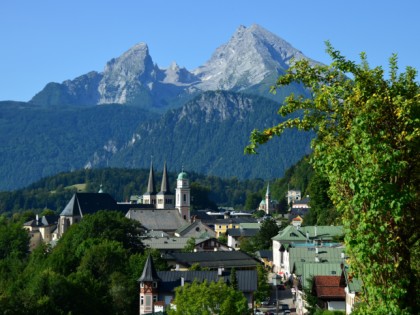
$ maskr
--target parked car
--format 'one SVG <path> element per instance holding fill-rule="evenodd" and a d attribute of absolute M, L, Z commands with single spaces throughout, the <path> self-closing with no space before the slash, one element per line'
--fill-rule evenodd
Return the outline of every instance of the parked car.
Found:
<path fill-rule="evenodd" d="M 256 309 L 254 313 L 254 315 L 263 315 L 265 314 L 261 311 L 257 309 Z"/>

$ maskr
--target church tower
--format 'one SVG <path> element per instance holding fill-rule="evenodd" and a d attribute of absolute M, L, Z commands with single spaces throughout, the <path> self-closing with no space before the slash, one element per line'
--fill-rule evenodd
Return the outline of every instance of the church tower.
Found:
<path fill-rule="evenodd" d="M 147 259 L 141 276 L 138 280 L 140 284 L 140 297 L 139 314 L 154 314 L 154 306 L 158 299 L 158 285 L 161 280 L 158 276 L 156 271 L 154 267 L 152 257 L 149 255 Z"/>
<path fill-rule="evenodd" d="M 153 163 L 151 162 L 150 172 L 149 175 L 148 186 L 147 190 L 143 195 L 143 203 L 145 204 L 149 204 L 156 205 L 156 189 L 155 185 L 154 174 Z"/>
<path fill-rule="evenodd" d="M 188 175 L 186 172 L 182 171 L 177 177 L 176 198 L 175 206 L 178 210 L 180 214 L 183 219 L 189 221 L 190 219 L 190 189 Z"/>
<path fill-rule="evenodd" d="M 157 204 L 156 208 L 159 209 L 169 209 L 167 208 L 173 209 L 174 205 L 174 196 L 171 192 L 169 186 L 166 163 L 165 161 L 164 166 L 162 178 L 161 189 L 159 193 L 157 195 Z"/>

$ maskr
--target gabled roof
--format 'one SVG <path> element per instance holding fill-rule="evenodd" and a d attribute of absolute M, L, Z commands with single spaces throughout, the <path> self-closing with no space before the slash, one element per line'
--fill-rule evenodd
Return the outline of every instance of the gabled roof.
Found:
<path fill-rule="evenodd" d="M 190 235 L 190 237 L 197 237 L 206 234 L 212 237 L 216 236 L 216 233 L 209 227 L 203 223 L 199 220 L 197 220 L 191 223 L 187 223 L 182 226 L 175 231 L 176 235 L 181 237 L 186 235 Z"/>
<path fill-rule="evenodd" d="M 323 240 L 332 240 L 334 236 L 339 236 L 343 235 L 343 226 L 306 226 L 298 228 L 290 225 L 279 232 L 280 233 L 271 239 L 273 240 L 286 243 L 295 242 L 306 242 L 308 235 L 310 240 L 318 239 Z"/>
<path fill-rule="evenodd" d="M 316 247 L 310 246 L 312 247 L 301 247 L 295 248 L 291 247 L 288 249 L 289 253 L 289 264 L 292 269 L 295 263 L 315 263 L 315 257 L 317 257 L 321 263 L 325 262 L 334 263 L 342 263 L 341 253 L 345 250 L 341 247 L 318 247 L 318 253 L 316 253 Z M 295 269 L 296 267 L 295 274 L 300 275 L 303 270 L 299 268 L 302 265 L 296 264 Z"/>
<path fill-rule="evenodd" d="M 343 287 L 340 282 L 340 276 L 314 276 L 313 288 L 317 297 L 324 300 L 345 300 L 345 292 Z"/>
<path fill-rule="evenodd" d="M 181 279 L 182 277 L 185 283 L 191 283 L 195 280 L 202 282 L 206 280 L 209 282 L 216 282 L 220 280 L 218 279 L 223 279 L 225 283 L 230 283 L 230 271 L 224 271 L 221 276 L 218 275 L 218 271 L 158 271 L 157 273 L 161 281 L 159 286 L 160 292 L 173 292 L 176 287 L 181 286 Z M 257 270 L 236 270 L 236 276 L 238 284 L 238 289 L 243 292 L 253 292 L 257 290 Z"/>
<path fill-rule="evenodd" d="M 122 207 L 107 193 L 75 193 L 69 202 L 59 216 L 82 216 L 88 214 L 92 214 L 97 212 L 101 210 L 109 210 L 122 211 Z"/>
<path fill-rule="evenodd" d="M 153 248 L 161 250 L 180 250 L 184 248 L 187 244 L 190 239 L 191 238 L 185 237 L 150 237 L 152 238 L 148 238 L 142 239 L 142 243 L 148 248 Z M 196 239 L 195 242 L 196 244 L 202 241 L 202 239 Z"/>
<path fill-rule="evenodd" d="M 308 288 L 309 283 L 306 279 L 310 279 L 314 276 L 321 276 L 321 275 L 325 276 L 329 275 L 340 276 L 342 271 L 342 268 L 340 263 L 317 263 L 313 262 L 315 263 L 304 263 L 303 266 L 303 270 L 301 278 L 302 286 L 306 288 Z"/>
<path fill-rule="evenodd" d="M 182 219 L 177 209 L 132 209 L 127 212 L 126 217 L 140 222 L 143 227 L 148 230 L 171 231 L 175 231 L 182 226 L 186 225 L 186 221 Z"/>
<path fill-rule="evenodd" d="M 256 259 L 245 253 L 240 251 L 217 251 L 213 252 L 202 252 L 180 253 L 168 253 L 163 257 L 168 260 L 174 261 L 184 266 L 189 267 L 197 262 L 201 267 L 206 267 L 216 269 L 220 267 L 223 267 L 228 269 L 233 267 L 238 268 L 254 268 L 260 263 Z"/>
<path fill-rule="evenodd" d="M 155 281 L 159 281 L 161 280 L 156 272 L 155 268 L 154 267 L 153 260 L 151 257 L 151 255 L 149 255 L 147 259 L 141 276 L 138 280 L 140 282 L 150 281 L 149 282 Z"/>

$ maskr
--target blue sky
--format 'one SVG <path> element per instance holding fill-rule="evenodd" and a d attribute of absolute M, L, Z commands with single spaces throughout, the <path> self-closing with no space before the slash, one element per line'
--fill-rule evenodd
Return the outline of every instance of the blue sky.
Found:
<path fill-rule="evenodd" d="M 153 61 L 164 69 L 173 61 L 190 70 L 206 62 L 217 47 L 228 41 L 239 25 L 249 26 L 256 23 L 284 39 L 313 59 L 326 63 L 330 61 L 325 52 L 324 40 L 328 40 L 346 56 L 353 60 L 359 60 L 359 53 L 365 51 L 372 66 L 382 65 L 386 68 L 391 53 L 398 53 L 400 69 L 404 69 L 408 64 L 420 70 L 420 1 L 360 0 L 345 1 L 329 0 L 284 1 L 280 0 L 241 1 L 233 0 L 160 0 L 138 1 L 76 0 L 67 1 L 53 0 L 30 1 L 14 0 L 0 2 L 0 100 L 28 101 L 49 82 L 59 82 L 79 76 L 93 70 L 101 72 L 107 61 L 120 55 L 138 42 L 147 42 Z"/>

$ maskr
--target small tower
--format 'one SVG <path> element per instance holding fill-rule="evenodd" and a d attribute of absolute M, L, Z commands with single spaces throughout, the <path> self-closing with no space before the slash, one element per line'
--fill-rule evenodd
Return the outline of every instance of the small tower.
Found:
<path fill-rule="evenodd" d="M 166 163 L 165 161 L 164 166 L 162 178 L 161 189 L 159 193 L 157 195 L 157 203 L 156 208 L 159 209 L 165 209 L 169 208 L 173 209 L 174 205 L 174 196 L 170 191 L 167 173 Z"/>
<path fill-rule="evenodd" d="M 265 207 L 264 211 L 268 214 L 270 213 L 271 207 L 271 199 L 269 183 L 268 183 L 266 192 L 265 197 Z"/>
<path fill-rule="evenodd" d="M 190 219 L 190 188 L 189 184 L 188 175 L 186 172 L 182 171 L 177 177 L 176 198 L 175 206 L 178 210 L 180 214 L 183 219 L 189 221 Z"/>
<path fill-rule="evenodd" d="M 139 314 L 154 314 L 154 306 L 158 299 L 158 284 L 161 280 L 158 276 L 153 264 L 153 261 L 150 254 L 147 259 L 141 276 L 138 280 L 140 284 L 140 295 Z"/>
<path fill-rule="evenodd" d="M 143 203 L 146 204 L 151 204 L 156 205 L 156 189 L 155 185 L 154 174 L 153 163 L 151 162 L 147 191 L 143 194 Z"/>

